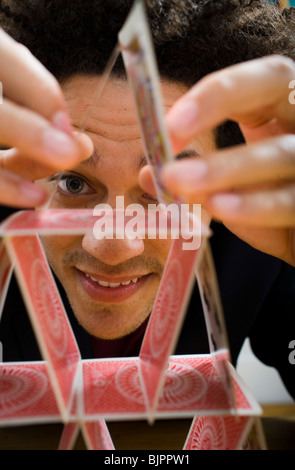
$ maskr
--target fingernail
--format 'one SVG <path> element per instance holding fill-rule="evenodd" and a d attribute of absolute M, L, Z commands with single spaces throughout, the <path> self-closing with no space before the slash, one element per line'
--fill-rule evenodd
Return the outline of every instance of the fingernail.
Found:
<path fill-rule="evenodd" d="M 57 112 L 56 112 L 51 121 L 53 126 L 54 127 L 59 130 L 69 135 L 70 136 L 72 136 L 73 132 L 72 126 L 68 115 L 65 111 L 61 110 Z"/>
<path fill-rule="evenodd" d="M 60 158 L 67 158 L 72 157 L 76 154 L 76 149 L 74 141 L 69 136 L 64 133 L 54 129 L 48 128 L 43 133 L 43 145 L 47 150 L 51 158 L 55 159 Z"/>
<path fill-rule="evenodd" d="M 241 197 L 235 194 L 219 194 L 221 195 L 216 195 L 211 197 L 210 200 L 210 204 L 215 211 L 221 214 L 230 213 L 236 212 L 236 211 L 240 209 L 241 205 Z"/>
<path fill-rule="evenodd" d="M 163 180 L 164 184 L 180 187 L 184 189 L 185 191 L 196 190 L 198 185 L 206 176 L 208 172 L 208 164 L 204 160 L 196 159 L 184 161 L 179 161 L 171 164 L 164 167 L 162 175 Z"/>
<path fill-rule="evenodd" d="M 23 196 L 27 199 L 32 202 L 32 205 L 37 204 L 43 202 L 46 196 L 46 191 L 42 187 L 28 181 L 22 181 L 20 185 L 20 190 Z"/>
<path fill-rule="evenodd" d="M 176 104 L 167 115 L 166 121 L 169 129 L 177 135 L 177 136 L 182 137 L 190 136 L 193 129 L 195 128 L 198 117 L 198 112 L 197 107 L 195 103 L 191 101 L 184 101 L 184 102 Z"/>

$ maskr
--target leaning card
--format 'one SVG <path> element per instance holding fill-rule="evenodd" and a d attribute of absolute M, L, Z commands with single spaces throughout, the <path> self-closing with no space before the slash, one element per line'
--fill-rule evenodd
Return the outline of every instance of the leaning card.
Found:
<path fill-rule="evenodd" d="M 212 256 L 210 245 L 208 240 L 204 240 L 202 250 L 196 266 L 196 273 L 203 309 L 207 330 L 209 344 L 211 353 L 217 370 L 227 392 L 230 403 L 235 409 L 235 399 L 233 389 L 233 385 L 229 368 L 230 354 L 226 328 L 215 269 Z"/>
<path fill-rule="evenodd" d="M 254 417 L 252 425 L 249 431 L 245 440 L 243 441 L 242 450 L 267 450 L 267 445 L 261 421 L 258 417 Z"/>
<path fill-rule="evenodd" d="M 91 422 L 86 421 L 81 424 L 82 431 L 88 450 L 115 450 L 114 445 L 105 421 L 103 420 L 99 420 Z"/>
<path fill-rule="evenodd" d="M 58 447 L 58 450 L 69 450 L 73 449 L 74 445 L 75 445 L 76 439 L 80 429 L 80 426 L 78 422 L 69 422 L 64 425 L 64 427 Z"/>
<path fill-rule="evenodd" d="M 172 197 L 162 184 L 159 175 L 162 165 L 173 159 L 169 140 L 164 123 L 162 99 L 159 86 L 159 76 L 150 32 L 146 18 L 143 2 L 136 2 L 128 18 L 119 34 L 119 40 L 122 51 L 122 55 L 133 95 L 143 142 L 145 149 L 148 162 L 151 168 L 159 201 L 168 203 L 172 201 Z"/>
<path fill-rule="evenodd" d="M 217 281 L 210 245 L 208 240 L 204 240 L 204 246 L 196 268 L 196 275 L 199 287 L 205 318 L 208 333 L 208 337 L 211 353 L 215 352 L 219 350 L 225 350 L 229 351 L 229 346 L 221 301 Z"/>
<path fill-rule="evenodd" d="M 182 247 L 183 239 L 174 240 L 169 256 L 161 281 L 158 292 L 139 356 L 140 360 L 140 371 L 147 402 L 147 406 L 151 413 L 155 411 L 165 376 L 166 369 L 169 357 L 173 352 L 187 307 L 190 297 L 194 280 L 194 270 L 196 261 L 199 251 L 185 251 Z"/>
<path fill-rule="evenodd" d="M 13 271 L 13 266 L 9 257 L 6 246 L 4 240 L 1 240 L 0 243 L 0 320 L 4 305 L 7 292 L 11 275 Z"/>
<path fill-rule="evenodd" d="M 243 441 L 248 429 L 252 422 L 253 418 L 246 416 L 239 416 L 239 419 L 233 416 L 199 416 L 194 419 L 183 450 L 240 450 Z"/>
<path fill-rule="evenodd" d="M 24 237 L 11 237 L 8 242 L 9 253 L 15 263 L 15 270 L 18 280 L 21 289 L 43 358 L 48 362 L 48 369 L 57 399 L 63 418 L 66 419 L 73 396 L 73 392 L 77 374 L 80 357 L 79 351 L 58 291 L 39 238 L 35 235 Z"/>

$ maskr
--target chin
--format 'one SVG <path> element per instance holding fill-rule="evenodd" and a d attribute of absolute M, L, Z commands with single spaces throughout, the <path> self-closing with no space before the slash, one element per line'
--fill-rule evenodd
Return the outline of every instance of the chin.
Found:
<path fill-rule="evenodd" d="M 121 338 L 130 334 L 136 330 L 146 319 L 149 314 L 149 312 L 145 315 L 140 314 L 140 318 L 134 318 L 132 319 L 128 313 L 122 315 L 122 314 L 105 309 L 95 313 L 92 315 L 83 316 L 75 315 L 79 323 L 82 327 L 85 330 L 92 336 L 106 340 L 113 340 Z"/>

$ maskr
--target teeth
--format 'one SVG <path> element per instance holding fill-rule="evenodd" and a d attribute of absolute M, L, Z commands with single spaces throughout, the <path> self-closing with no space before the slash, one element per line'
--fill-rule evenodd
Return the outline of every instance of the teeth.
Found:
<path fill-rule="evenodd" d="M 99 281 L 95 279 L 90 276 L 89 276 L 91 280 L 94 280 L 92 281 L 96 282 L 102 286 L 107 287 L 109 286 L 109 283 L 108 282 L 100 281 Z"/>
<path fill-rule="evenodd" d="M 130 284 L 131 282 L 135 284 L 138 280 L 140 278 L 136 278 L 120 283 L 109 283 L 105 281 L 101 281 L 94 278 L 88 274 L 85 273 L 85 276 L 95 282 L 104 287 L 108 287 L 113 288 L 120 287 L 118 286 L 123 285 L 125 286 Z"/>

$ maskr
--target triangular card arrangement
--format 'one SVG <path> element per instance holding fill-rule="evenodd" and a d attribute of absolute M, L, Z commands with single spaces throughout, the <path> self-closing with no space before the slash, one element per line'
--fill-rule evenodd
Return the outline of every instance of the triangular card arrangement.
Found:
<path fill-rule="evenodd" d="M 77 344 L 39 237 L 43 235 L 83 234 L 92 231 L 98 216 L 92 210 L 66 210 L 43 209 L 19 212 L 7 219 L 0 227 L 1 242 L 0 247 L 0 319 L 11 274 L 15 272 L 43 358 L 40 362 L 0 363 L 0 425 L 40 423 L 62 421 L 65 425 L 58 449 L 72 449 L 80 429 L 89 449 L 115 449 L 107 427 L 107 421 L 145 419 L 151 423 L 156 419 L 191 417 L 193 422 L 183 449 L 216 448 L 245 448 L 245 440 L 261 412 L 260 408 L 230 364 L 230 355 L 215 271 L 209 243 L 210 229 L 197 218 L 193 219 L 194 229 L 190 236 L 200 241 L 190 249 L 183 249 L 187 239 L 183 234 L 173 241 L 143 342 L 139 357 L 127 358 L 82 360 Z M 160 202 L 164 213 L 170 203 L 180 204 L 161 185 L 159 175 L 162 166 L 172 157 L 164 125 L 156 64 L 142 2 L 136 2 L 119 36 L 120 44 L 127 72 L 134 95 L 143 140 Z M 202 300 L 211 354 L 174 356 L 174 349 L 195 279 L 197 280 Z"/>

